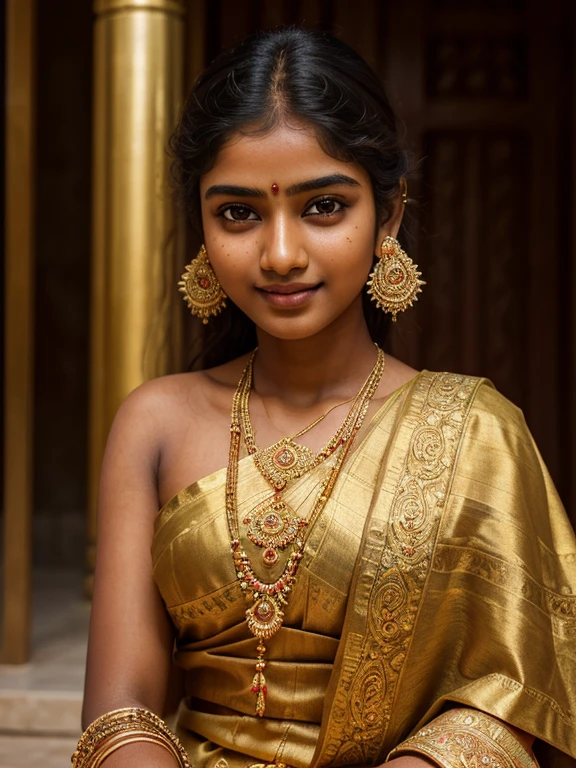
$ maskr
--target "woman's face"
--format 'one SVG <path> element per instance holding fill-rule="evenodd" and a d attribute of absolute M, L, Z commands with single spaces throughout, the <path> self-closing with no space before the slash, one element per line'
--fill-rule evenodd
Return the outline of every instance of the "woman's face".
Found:
<path fill-rule="evenodd" d="M 315 335 L 346 314 L 362 312 L 360 294 L 369 272 L 377 245 L 386 234 L 396 235 L 399 224 L 395 216 L 376 233 L 376 214 L 370 177 L 360 165 L 336 160 L 324 152 L 311 129 L 305 126 L 280 125 L 264 136 L 237 135 L 222 148 L 212 169 L 201 178 L 200 191 L 206 249 L 215 272 L 225 292 L 264 332 L 281 339 L 301 339 Z"/>

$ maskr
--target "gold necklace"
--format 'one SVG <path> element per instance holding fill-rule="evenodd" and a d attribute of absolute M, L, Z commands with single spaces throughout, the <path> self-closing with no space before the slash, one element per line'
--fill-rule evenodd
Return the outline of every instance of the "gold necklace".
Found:
<path fill-rule="evenodd" d="M 354 402 L 344 421 L 333 437 L 316 456 L 308 449 L 291 442 L 293 438 L 285 438 L 264 451 L 259 451 L 256 445 L 249 413 L 249 399 L 252 388 L 254 354 L 250 359 L 238 387 L 239 417 L 241 429 L 249 454 L 253 454 L 256 467 L 273 487 L 273 496 L 265 499 L 246 515 L 242 522 L 247 526 L 247 536 L 257 546 L 263 548 L 262 561 L 266 566 L 273 566 L 279 561 L 279 552 L 294 542 L 308 524 L 307 520 L 300 518 L 282 497 L 282 493 L 289 479 L 300 477 L 305 472 L 313 469 L 345 443 L 349 436 L 358 412 L 362 407 L 366 393 L 372 386 L 374 376 L 381 377 L 380 366 L 384 367 L 385 362 L 384 353 L 378 349 L 378 357 L 374 368 L 355 397 Z M 278 478 L 270 468 L 266 457 L 262 460 L 262 454 L 267 454 L 268 460 L 289 451 L 299 451 L 299 448 L 309 453 L 309 461 L 296 462 L 288 478 L 284 477 Z M 296 437 L 313 427 L 314 423 L 293 436 Z"/>
<path fill-rule="evenodd" d="M 242 437 L 241 414 L 241 402 L 245 394 L 247 383 L 251 383 L 252 356 L 240 380 L 232 402 L 230 450 L 226 481 L 226 513 L 236 574 L 247 600 L 250 604 L 246 612 L 246 622 L 251 633 L 258 639 L 256 664 L 251 690 L 256 696 L 256 714 L 261 717 L 265 714 L 267 688 L 264 673 L 266 666 L 264 656 L 266 649 L 263 641 L 273 636 L 282 627 L 284 616 L 283 608 L 287 603 L 289 594 L 296 580 L 296 576 L 306 542 L 314 525 L 327 503 L 355 437 L 363 422 L 371 400 L 380 381 L 384 368 L 385 361 L 383 352 L 378 349 L 378 357 L 373 370 L 351 408 L 354 413 L 354 419 L 342 443 L 343 448 L 326 480 L 322 483 L 303 533 L 293 541 L 294 545 L 281 574 L 274 582 L 262 582 L 255 574 L 250 560 L 240 542 L 237 493 L 240 444 Z"/>
<path fill-rule="evenodd" d="M 354 405 L 335 434 L 316 455 L 307 447 L 294 442 L 294 439 L 304 434 L 318 424 L 333 408 L 329 410 L 314 422 L 290 437 L 285 437 L 265 449 L 259 449 L 256 443 L 250 415 L 249 402 L 253 384 L 253 361 L 256 354 L 252 354 L 247 366 L 240 401 L 240 420 L 242 431 L 248 454 L 254 456 L 254 463 L 261 473 L 277 492 L 283 490 L 289 481 L 295 479 L 312 470 L 334 452 L 347 438 L 354 420 Z M 355 398 L 356 402 L 361 398 L 374 372 L 374 368 Z M 382 360 L 384 366 L 384 353 L 379 350 Z"/>
<path fill-rule="evenodd" d="M 358 396 L 353 394 L 353 396 L 344 401 L 336 404 L 327 410 L 311 423 L 291 436 L 291 440 L 298 438 L 310 431 L 322 421 L 334 410 L 350 402 Z M 259 396 L 268 421 L 277 431 L 280 431 L 271 419 L 263 397 Z"/>

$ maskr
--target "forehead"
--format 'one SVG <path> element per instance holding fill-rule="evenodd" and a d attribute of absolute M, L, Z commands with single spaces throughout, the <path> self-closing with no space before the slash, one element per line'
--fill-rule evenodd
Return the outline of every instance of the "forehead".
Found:
<path fill-rule="evenodd" d="M 279 184 L 285 186 L 309 178 L 318 177 L 335 173 L 343 173 L 354 178 L 361 184 L 371 185 L 369 176 L 361 166 L 353 162 L 345 162 L 334 158 L 325 152 L 318 140 L 313 129 L 308 126 L 280 124 L 264 135 L 237 133 L 223 145 L 212 168 L 201 179 L 201 191 L 212 184 L 223 182 L 247 185 L 248 181 L 263 185 Z"/>

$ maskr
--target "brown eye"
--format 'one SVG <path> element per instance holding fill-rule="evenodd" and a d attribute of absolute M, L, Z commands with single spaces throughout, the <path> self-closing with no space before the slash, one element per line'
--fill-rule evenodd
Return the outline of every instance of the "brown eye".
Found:
<path fill-rule="evenodd" d="M 236 206 L 231 206 L 223 210 L 221 214 L 226 220 L 233 221 L 242 221 L 255 220 L 258 218 L 254 212 L 248 207 L 240 205 L 234 205 Z"/>
<path fill-rule="evenodd" d="M 336 200 L 330 199 L 323 199 L 315 202 L 306 210 L 306 215 L 312 215 L 329 216 L 338 213 L 345 207 L 344 204 Z"/>
<path fill-rule="evenodd" d="M 318 202 L 316 205 L 318 212 L 322 214 L 326 214 L 333 213 L 336 209 L 336 205 L 335 201 L 328 200 Z"/>

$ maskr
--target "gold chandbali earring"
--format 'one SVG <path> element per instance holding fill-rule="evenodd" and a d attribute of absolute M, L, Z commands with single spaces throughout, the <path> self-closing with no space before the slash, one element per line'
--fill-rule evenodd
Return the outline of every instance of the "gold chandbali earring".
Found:
<path fill-rule="evenodd" d="M 202 319 L 203 324 L 207 324 L 210 317 L 218 315 L 225 307 L 227 297 L 220 284 L 212 268 L 204 245 L 202 245 L 197 255 L 186 268 L 178 284 L 179 290 L 184 296 L 186 302 L 193 315 Z"/>
<path fill-rule="evenodd" d="M 394 237 L 386 236 L 382 242 L 379 260 L 366 283 L 369 287 L 368 293 L 380 309 L 393 315 L 392 319 L 395 323 L 397 313 L 403 311 L 412 306 L 421 290 L 421 286 L 427 284 L 420 279 L 422 273 L 418 271 L 418 266 L 412 261 Z"/>
<path fill-rule="evenodd" d="M 344 462 L 365 417 L 370 402 L 377 388 L 383 372 L 385 362 L 383 352 L 379 349 L 376 364 L 352 406 L 350 427 L 342 437 L 342 450 L 327 477 L 322 483 L 307 521 L 297 537 L 290 536 L 293 547 L 280 576 L 273 582 L 262 582 L 256 575 L 251 561 L 240 543 L 240 526 L 237 497 L 239 453 L 245 417 L 246 398 L 251 388 L 253 355 L 242 375 L 233 399 L 230 431 L 231 435 L 226 485 L 226 513 L 236 574 L 246 598 L 250 605 L 246 611 L 246 622 L 251 633 L 258 639 L 255 671 L 250 692 L 256 695 L 256 714 L 261 717 L 265 714 L 267 687 L 264 671 L 266 667 L 264 641 L 271 637 L 281 628 L 284 618 L 283 608 L 294 585 L 306 542 L 315 523 L 324 509 L 338 478 Z M 266 535 L 250 537 L 252 539 L 261 538 L 261 546 L 270 547 L 270 539 Z"/>

